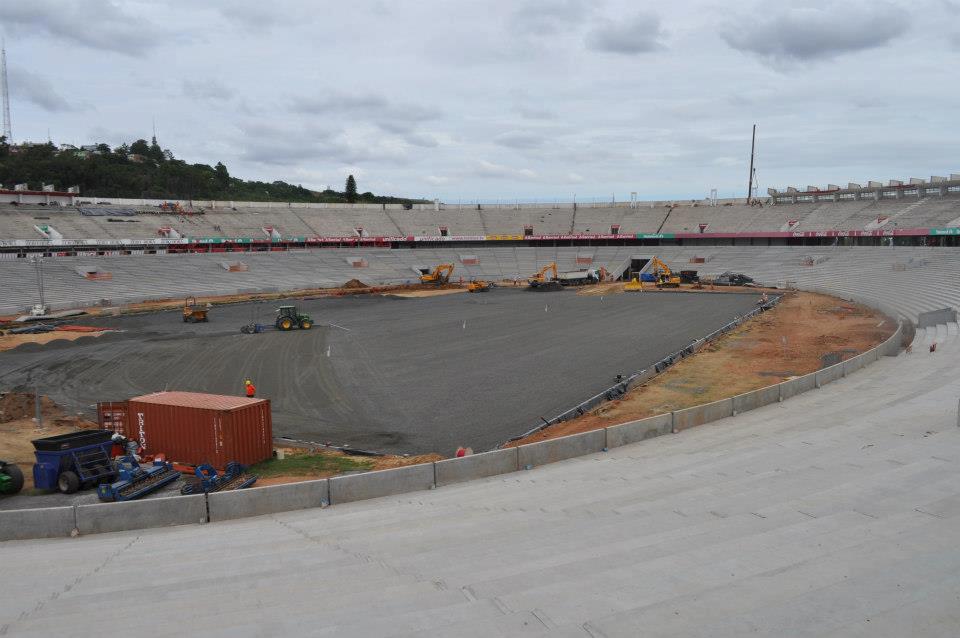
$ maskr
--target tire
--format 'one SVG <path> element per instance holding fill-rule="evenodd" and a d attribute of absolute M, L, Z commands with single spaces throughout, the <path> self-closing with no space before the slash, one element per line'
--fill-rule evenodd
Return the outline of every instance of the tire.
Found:
<path fill-rule="evenodd" d="M 302 320 L 300 324 L 300 328 L 304 330 L 310 330 L 312 326 L 312 322 L 308 320 Z"/>
<path fill-rule="evenodd" d="M 293 328 L 293 322 L 290 318 L 284 317 L 286 318 L 281 319 L 278 326 L 281 330 L 288 331 Z"/>
<path fill-rule="evenodd" d="M 9 476 L 11 480 L 11 491 L 7 494 L 15 494 L 21 491 L 24 483 L 24 478 L 21 470 L 16 464 L 8 464 L 3 467 L 3 472 Z"/>
<path fill-rule="evenodd" d="M 77 474 L 71 471 L 65 471 L 60 474 L 57 480 L 58 488 L 61 493 L 70 494 L 77 492 L 79 490 L 81 482 Z"/>

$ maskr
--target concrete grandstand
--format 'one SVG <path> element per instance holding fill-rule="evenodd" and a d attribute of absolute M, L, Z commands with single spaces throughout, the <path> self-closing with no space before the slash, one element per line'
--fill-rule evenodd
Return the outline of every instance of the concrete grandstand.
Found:
<path fill-rule="evenodd" d="M 372 285 L 413 282 L 419 268 L 449 261 L 465 279 L 523 279 L 552 261 L 562 270 L 602 266 L 618 277 L 656 254 L 674 270 L 696 269 L 702 276 L 741 271 L 770 286 L 818 291 L 867 304 L 917 330 L 910 352 L 900 350 L 898 338 L 867 368 L 801 395 L 678 433 L 624 446 L 598 445 L 577 458 L 454 485 L 438 483 L 439 463 L 409 492 L 367 500 L 293 512 L 267 508 L 258 517 L 157 529 L 0 543 L 3 574 L 19 583 L 0 608 L 0 633 L 29 636 L 68 632 L 89 613 L 87 603 L 105 596 L 124 596 L 124 608 L 99 621 L 101 631 L 189 616 L 192 628 L 215 633 L 305 633 L 321 635 L 737 636 L 749 633 L 773 636 L 951 636 L 960 633 L 956 607 L 960 558 L 960 429 L 958 423 L 960 332 L 953 309 L 960 306 L 960 196 L 952 179 L 919 185 L 771 192 L 775 205 L 707 205 L 382 208 L 205 207 L 202 214 L 171 215 L 116 201 L 106 215 L 20 206 L 0 209 L 0 278 L 5 282 L 0 314 L 22 313 L 37 301 L 32 254 L 44 254 L 45 299 L 54 309 L 125 305 L 149 299 L 334 287 L 355 278 Z M 156 563 L 150 581 L 132 585 L 127 577 L 148 552 Z M 42 574 L 33 568 L 31 554 L 42 550 L 59 568 Z"/>

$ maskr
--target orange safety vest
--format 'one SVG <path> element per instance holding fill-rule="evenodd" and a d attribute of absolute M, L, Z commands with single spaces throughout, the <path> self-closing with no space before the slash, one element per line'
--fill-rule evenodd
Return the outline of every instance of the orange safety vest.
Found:
<path fill-rule="evenodd" d="M 246 386 L 246 397 L 251 398 L 255 397 L 255 394 L 256 390 L 254 384 L 250 384 Z"/>

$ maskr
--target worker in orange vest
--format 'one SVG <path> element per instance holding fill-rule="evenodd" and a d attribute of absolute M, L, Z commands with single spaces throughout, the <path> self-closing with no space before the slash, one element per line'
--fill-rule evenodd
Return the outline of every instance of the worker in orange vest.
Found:
<path fill-rule="evenodd" d="M 245 387 L 246 395 L 247 398 L 254 398 L 256 393 L 256 389 L 251 380 L 247 378 L 244 383 Z"/>

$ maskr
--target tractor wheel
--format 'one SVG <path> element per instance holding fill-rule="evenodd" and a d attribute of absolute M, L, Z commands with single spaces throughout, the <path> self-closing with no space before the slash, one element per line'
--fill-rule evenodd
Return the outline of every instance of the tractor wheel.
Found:
<path fill-rule="evenodd" d="M 16 494 L 23 488 L 24 478 L 22 472 L 18 466 L 14 464 L 6 464 L 2 471 L 9 476 L 11 480 L 9 488 L 8 494 Z"/>
<path fill-rule="evenodd" d="M 309 330 L 312 326 L 312 322 L 309 320 L 304 319 L 300 323 L 300 328 L 304 330 Z"/>
<path fill-rule="evenodd" d="M 288 331 L 293 328 L 293 322 L 290 318 L 286 317 L 281 319 L 279 323 L 279 327 L 281 330 Z"/>
<path fill-rule="evenodd" d="M 71 471 L 65 471 L 60 474 L 57 482 L 59 491 L 65 494 L 71 494 L 76 492 L 80 487 L 80 480 L 77 474 Z"/>

